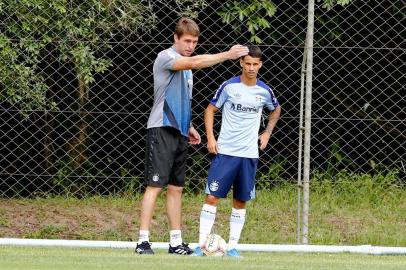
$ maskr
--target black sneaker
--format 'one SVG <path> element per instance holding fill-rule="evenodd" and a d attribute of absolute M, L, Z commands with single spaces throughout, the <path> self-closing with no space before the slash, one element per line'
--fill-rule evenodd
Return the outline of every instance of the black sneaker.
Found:
<path fill-rule="evenodd" d="M 135 253 L 142 254 L 150 254 L 150 255 L 154 254 L 154 252 L 151 248 L 151 244 L 147 241 L 143 241 L 141 244 L 137 244 L 135 251 Z"/>
<path fill-rule="evenodd" d="M 173 246 L 169 245 L 168 253 L 170 254 L 185 255 L 189 255 L 193 253 L 193 250 L 190 248 L 189 247 L 187 243 L 182 243 L 182 244 L 175 247 L 171 247 Z"/>

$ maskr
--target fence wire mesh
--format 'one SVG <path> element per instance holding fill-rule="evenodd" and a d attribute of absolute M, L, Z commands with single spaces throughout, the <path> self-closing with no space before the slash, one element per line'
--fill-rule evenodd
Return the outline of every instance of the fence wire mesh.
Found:
<path fill-rule="evenodd" d="M 152 64 L 158 52 L 172 45 L 174 23 L 186 6 L 192 7 L 191 1 L 20 1 L 4 0 L 0 2 L 1 32 L 0 36 L 1 138 L 1 197 L 32 196 L 51 194 L 77 196 L 136 193 L 141 191 L 144 165 L 146 125 L 153 98 Z M 405 7 L 403 1 L 354 1 L 344 6 L 337 5 L 328 10 L 317 4 L 315 18 L 311 156 L 312 172 L 334 175 L 342 171 L 373 173 L 379 169 L 398 169 L 401 177 L 405 181 L 406 96 L 405 91 Z M 265 56 L 260 78 L 272 86 L 284 110 L 267 149 L 261 154 L 257 178 L 259 188 L 268 189 L 283 182 L 295 183 L 298 176 L 298 144 L 300 104 L 300 77 L 307 23 L 307 1 L 273 1 L 277 10 L 272 17 L 257 14 L 269 20 L 270 28 L 259 28 L 256 33 Z M 227 23 L 221 14 L 229 10 L 228 1 L 207 1 L 194 1 L 193 8 L 199 12 L 196 19 L 202 30 L 196 54 L 213 53 L 225 50 L 235 43 L 246 44 L 252 35 L 242 20 L 239 34 Z M 204 135 L 203 112 L 219 84 L 240 72 L 237 62 L 228 61 L 214 67 L 194 72 L 193 122 L 200 133 Z M 203 135 L 202 145 L 190 148 L 187 175 L 187 192 L 202 192 L 210 160 Z"/>

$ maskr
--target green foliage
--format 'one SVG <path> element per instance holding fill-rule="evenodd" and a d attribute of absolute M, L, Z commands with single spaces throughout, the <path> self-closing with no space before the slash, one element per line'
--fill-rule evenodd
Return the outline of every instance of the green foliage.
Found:
<path fill-rule="evenodd" d="M 0 101 L 5 101 L 18 106 L 22 110 L 43 109 L 46 107 L 53 109 L 57 106 L 54 102 L 46 100 L 45 93 L 49 88 L 45 83 L 39 67 L 40 62 L 39 53 L 45 46 L 44 42 L 40 43 L 25 39 L 12 42 L 4 33 L 0 33 L 0 89 L 1 93 L 0 97 Z"/>
<path fill-rule="evenodd" d="M 137 176 L 133 176 L 130 174 L 130 170 L 124 166 L 123 165 L 120 169 L 120 177 L 124 180 L 124 184 L 122 189 L 120 190 L 120 194 L 121 192 L 126 196 L 134 196 L 135 194 L 140 192 L 142 185 L 142 180 Z M 129 164 L 129 167 L 131 167 L 131 164 Z"/>
<path fill-rule="evenodd" d="M 322 2 L 322 7 L 328 10 L 332 9 L 336 4 L 339 5 L 343 6 L 348 4 L 354 0 L 317 0 L 317 2 Z"/>
<path fill-rule="evenodd" d="M 259 30 L 266 30 L 272 27 L 270 20 L 277 13 L 277 5 L 271 1 L 264 0 L 240 1 L 229 0 L 224 4 L 222 8 L 218 13 L 221 18 L 223 23 L 232 27 L 235 32 L 242 33 L 246 30 L 249 32 L 250 36 L 249 38 L 251 42 L 258 44 L 264 42 L 258 35 Z M 322 7 L 327 10 L 331 9 L 336 5 L 344 5 L 348 4 L 353 0 L 317 0 L 318 2 L 322 2 Z M 296 29 L 299 22 L 296 22 L 296 24 L 290 27 L 288 31 L 297 35 L 298 30 Z M 328 36 L 332 39 L 338 38 L 339 34 L 335 31 L 330 31 Z M 321 22 L 322 22 L 319 15 L 315 14 L 316 18 Z M 296 17 L 296 12 L 292 15 L 292 16 Z"/>
<path fill-rule="evenodd" d="M 70 157 L 66 160 L 61 160 L 55 164 L 57 171 L 54 175 L 52 182 L 52 188 L 67 197 L 75 197 L 73 196 L 83 197 L 91 193 L 92 183 L 97 181 L 97 177 L 107 177 L 102 171 L 96 169 L 90 161 L 86 160 L 82 167 L 78 169 L 76 167 L 74 158 Z"/>
<path fill-rule="evenodd" d="M 197 18 L 200 10 L 205 8 L 206 6 L 207 8 L 207 2 L 204 0 L 175 0 L 175 2 L 177 6 L 176 13 L 177 13 L 179 17 L 184 17 L 182 16 L 193 18 Z"/>
<path fill-rule="evenodd" d="M 112 35 L 117 34 L 124 30 L 134 32 L 138 31 L 142 27 L 145 32 L 155 26 L 155 18 L 152 12 L 152 8 L 141 1 L 121 0 L 99 0 L 79 1 L 57 0 L 53 1 L 41 0 L 11 0 L 2 3 L 0 10 L 1 26 L 4 30 L 0 35 L 0 88 L 3 93 L 0 97 L 4 101 L 23 110 L 38 109 L 55 109 L 56 104 L 46 99 L 46 93 L 49 89 L 45 79 L 45 69 L 39 67 L 44 62 L 49 65 L 56 60 L 73 64 L 77 78 L 87 84 L 94 82 L 94 73 L 103 72 L 111 65 L 111 61 L 100 56 L 100 52 L 110 47 L 106 43 Z"/>
<path fill-rule="evenodd" d="M 106 193 L 110 195 L 115 195 L 120 194 L 126 197 L 131 197 L 140 193 L 142 189 L 142 179 L 138 176 L 132 175 L 133 165 L 129 163 L 120 167 L 119 170 L 119 177 L 115 176 L 117 178 L 117 182 L 112 185 L 109 181 L 102 183 L 111 176 L 116 174 L 107 168 L 103 167 L 103 169 L 97 168 L 95 164 L 92 163 L 90 159 L 86 160 L 82 167 L 78 168 L 75 165 L 75 161 L 73 157 L 67 157 L 66 159 L 57 161 L 55 165 L 56 171 L 49 185 L 56 193 L 66 197 L 88 197 L 95 194 Z M 105 164 L 112 165 L 109 158 Z M 94 187 L 98 187 L 97 191 Z"/>
<path fill-rule="evenodd" d="M 327 167 L 326 174 L 330 176 L 331 178 L 336 173 L 338 168 L 343 167 L 349 168 L 353 165 L 351 160 L 345 156 L 346 155 L 339 151 L 339 146 L 337 142 L 334 142 L 331 146 L 329 156 L 327 159 Z"/>
<path fill-rule="evenodd" d="M 3 30 L 0 34 L 0 88 L 2 92 L 0 99 L 22 110 L 45 109 L 56 109 L 56 104 L 51 100 L 47 100 L 46 93 L 50 88 L 46 81 L 46 70 L 43 65 L 50 66 L 54 60 L 71 64 L 74 68 L 74 75 L 86 85 L 93 83 L 95 74 L 105 72 L 111 65 L 111 60 L 104 57 L 103 52 L 111 47 L 107 44 L 112 36 L 124 34 L 130 36 L 140 31 L 148 32 L 156 26 L 157 19 L 153 10 L 159 3 L 147 2 L 140 0 L 93 0 L 83 1 L 57 0 L 53 1 L 43 0 L 11 0 L 0 3 L 0 15 L 2 19 L 0 26 Z M 176 0 L 177 8 L 178 15 L 197 17 L 197 10 L 204 8 L 207 5 L 205 1 Z"/>
<path fill-rule="evenodd" d="M 275 14 L 277 9 L 275 4 L 271 1 L 263 0 L 255 0 L 247 2 L 241 1 L 230 1 L 226 2 L 221 11 L 218 12 L 218 13 L 222 19 L 222 22 L 226 24 L 231 25 L 236 32 L 242 32 L 242 26 L 244 25 L 249 32 L 251 36 L 250 41 L 254 43 L 261 43 L 262 41 L 256 34 L 259 29 L 266 29 L 270 28 L 270 24 L 268 20 Z"/>
<path fill-rule="evenodd" d="M 56 103 L 47 99 L 46 93 L 51 89 L 47 81 L 47 69 L 55 61 L 71 64 L 75 75 L 82 84 L 89 85 L 95 81 L 95 74 L 105 72 L 111 65 L 111 60 L 104 56 L 103 52 L 111 47 L 107 42 L 113 37 L 119 35 L 130 37 L 141 31 L 148 32 L 156 26 L 157 20 L 154 10 L 161 4 L 152 1 L 132 0 L 91 0 L 87 1 L 53 0 L 11 0 L 0 2 L 1 31 L 0 36 L 0 88 L 2 92 L 0 100 L 18 108 L 26 115 L 24 111 L 38 109 L 36 110 L 56 109 Z M 207 6 L 206 0 L 176 0 L 174 10 L 181 16 L 197 17 L 197 11 Z"/>
<path fill-rule="evenodd" d="M 281 161 L 274 163 L 270 163 L 268 166 L 268 171 L 264 172 L 260 171 L 257 174 L 257 179 L 256 188 L 259 189 L 270 189 L 274 187 L 279 186 L 284 183 L 286 182 L 284 178 L 281 177 L 281 173 L 285 170 L 283 166 L 288 162 L 286 161 Z"/>

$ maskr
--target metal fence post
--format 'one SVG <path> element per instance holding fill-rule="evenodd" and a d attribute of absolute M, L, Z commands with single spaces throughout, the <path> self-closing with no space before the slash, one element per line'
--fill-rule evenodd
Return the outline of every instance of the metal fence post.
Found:
<path fill-rule="evenodd" d="M 302 218 L 303 216 L 302 227 L 302 243 L 307 245 L 308 241 L 308 232 L 309 226 L 308 222 L 309 208 L 309 193 L 310 171 L 310 151 L 311 119 L 312 85 L 313 48 L 314 19 L 314 0 L 309 0 L 308 15 L 308 19 L 305 50 L 306 56 L 306 81 L 305 104 L 305 120 L 304 143 L 304 154 L 303 187 L 303 211 Z"/>
<path fill-rule="evenodd" d="M 302 200 L 303 184 L 302 180 L 303 150 L 303 137 L 305 129 L 303 125 L 304 103 L 305 82 L 306 68 L 306 51 L 303 52 L 303 57 L 301 71 L 301 80 L 300 103 L 299 127 L 298 156 L 298 171 L 297 178 L 298 176 L 297 183 L 297 225 L 296 223 L 297 231 L 297 243 L 300 244 L 301 242 L 302 231 L 301 227 L 302 221 L 301 223 L 302 213 Z"/>

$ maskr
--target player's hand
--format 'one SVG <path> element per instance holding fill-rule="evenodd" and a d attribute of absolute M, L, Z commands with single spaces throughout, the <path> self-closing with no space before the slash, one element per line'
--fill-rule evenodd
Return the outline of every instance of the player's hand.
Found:
<path fill-rule="evenodd" d="M 197 145 L 201 143 L 201 139 L 200 135 L 194 127 L 190 127 L 188 133 L 189 144 L 196 145 Z"/>
<path fill-rule="evenodd" d="M 218 151 L 218 146 L 216 140 L 213 139 L 213 140 L 208 139 L 207 148 L 209 152 L 209 153 L 217 155 Z"/>
<path fill-rule="evenodd" d="M 267 132 L 263 132 L 259 137 L 259 148 L 260 150 L 264 150 L 266 147 L 270 138 L 271 134 Z"/>
<path fill-rule="evenodd" d="M 248 51 L 248 47 L 240 45 L 233 45 L 228 52 L 229 58 L 229 59 L 234 60 L 239 58 L 248 54 L 249 50 Z"/>

